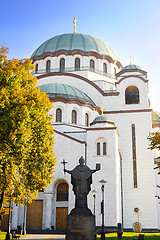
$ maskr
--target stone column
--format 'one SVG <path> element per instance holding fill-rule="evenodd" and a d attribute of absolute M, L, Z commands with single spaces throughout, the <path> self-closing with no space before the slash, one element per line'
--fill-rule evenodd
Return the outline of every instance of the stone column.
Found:
<path fill-rule="evenodd" d="M 13 203 L 12 209 L 13 209 L 12 213 L 11 228 L 12 230 L 16 230 L 17 229 L 18 219 L 18 206 L 17 206 L 14 204 Z"/>
<path fill-rule="evenodd" d="M 43 213 L 44 213 L 44 220 L 43 218 L 44 224 L 44 229 L 51 229 L 51 224 L 52 208 L 52 202 L 53 194 L 45 194 L 45 198 L 44 202 L 45 201 Z"/>

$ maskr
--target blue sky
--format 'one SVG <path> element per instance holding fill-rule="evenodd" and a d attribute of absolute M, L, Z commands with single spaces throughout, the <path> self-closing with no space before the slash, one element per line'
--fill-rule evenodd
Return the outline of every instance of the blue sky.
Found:
<path fill-rule="evenodd" d="M 159 68 L 160 40 L 160 0 L 73 0 L 1 0 L 0 41 L 0 46 L 4 46 L 9 48 L 8 58 L 29 58 L 35 49 L 46 40 L 56 35 L 73 32 L 73 18 L 76 17 L 77 21 L 77 32 L 87 34 L 100 39 L 110 47 L 116 55 L 119 61 L 125 66 L 130 63 L 130 56 L 132 56 L 132 63 L 138 65 L 143 69 L 148 72 L 149 84 L 149 94 L 151 102 L 151 107 L 155 110 L 160 111 L 160 83 Z"/>

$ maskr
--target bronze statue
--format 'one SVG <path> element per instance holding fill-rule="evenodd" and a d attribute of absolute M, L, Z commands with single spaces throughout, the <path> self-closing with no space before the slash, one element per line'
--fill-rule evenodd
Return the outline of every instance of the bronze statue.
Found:
<path fill-rule="evenodd" d="M 84 159 L 82 156 L 79 160 L 79 162 L 80 164 L 76 166 L 73 170 L 66 170 L 65 167 L 65 162 L 63 162 L 64 166 L 64 172 L 71 174 L 71 182 L 73 186 L 73 190 L 75 195 L 75 208 L 87 208 L 87 196 L 91 189 L 90 187 L 92 183 L 92 174 L 97 171 L 100 170 L 100 164 L 96 164 L 96 168 L 95 170 L 91 170 L 88 166 L 84 165 Z"/>

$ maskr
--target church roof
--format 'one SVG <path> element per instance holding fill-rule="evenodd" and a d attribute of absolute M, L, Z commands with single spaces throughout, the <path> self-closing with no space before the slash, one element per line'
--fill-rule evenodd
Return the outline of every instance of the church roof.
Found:
<path fill-rule="evenodd" d="M 131 65 L 127 65 L 120 70 L 121 71 L 117 73 L 116 76 L 118 76 L 126 72 L 139 72 L 143 74 L 147 77 L 146 73 L 147 75 L 147 72 L 143 70 L 137 65 L 129 64 Z"/>
<path fill-rule="evenodd" d="M 132 65 L 128 65 L 121 69 L 121 71 L 126 70 L 136 70 L 134 69 L 142 70 L 138 65 L 134 65 L 130 64 Z"/>
<path fill-rule="evenodd" d="M 93 121 L 94 123 L 97 122 L 106 122 L 107 120 L 105 116 L 100 116 L 96 117 Z"/>
<path fill-rule="evenodd" d="M 90 97 L 85 94 L 85 93 L 78 89 L 72 86 L 66 84 L 56 83 L 50 83 L 48 84 L 40 85 L 40 91 L 45 92 L 50 95 L 49 96 L 49 97 L 54 98 L 59 97 L 67 99 L 74 99 L 79 100 L 86 103 L 87 102 L 93 104 L 95 107 L 95 104 Z"/>
<path fill-rule="evenodd" d="M 90 125 L 92 125 L 98 123 L 106 123 L 106 122 L 114 124 L 113 123 L 109 118 L 105 118 L 107 117 L 101 115 L 101 116 L 96 117 Z"/>
<path fill-rule="evenodd" d="M 55 52 L 59 50 L 65 50 L 69 51 L 76 50 L 81 50 L 85 52 L 95 52 L 100 54 L 101 55 L 107 55 L 111 57 L 111 58 L 115 60 L 117 58 L 116 57 L 112 50 L 105 44 L 100 40 L 96 38 L 89 35 L 77 33 L 78 34 L 67 33 L 69 34 L 63 34 L 53 37 L 50 39 L 41 44 L 34 52 L 31 57 L 31 58 L 42 55 L 43 54 L 47 52 Z"/>

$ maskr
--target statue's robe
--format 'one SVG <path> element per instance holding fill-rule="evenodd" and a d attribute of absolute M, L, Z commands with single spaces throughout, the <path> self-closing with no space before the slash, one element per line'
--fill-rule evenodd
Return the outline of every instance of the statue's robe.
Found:
<path fill-rule="evenodd" d="M 70 170 L 71 178 L 71 182 L 73 186 L 73 190 L 76 197 L 76 207 L 87 207 L 87 196 L 91 189 L 92 179 L 92 170 L 88 167 L 85 165 L 77 165 L 71 172 Z"/>

